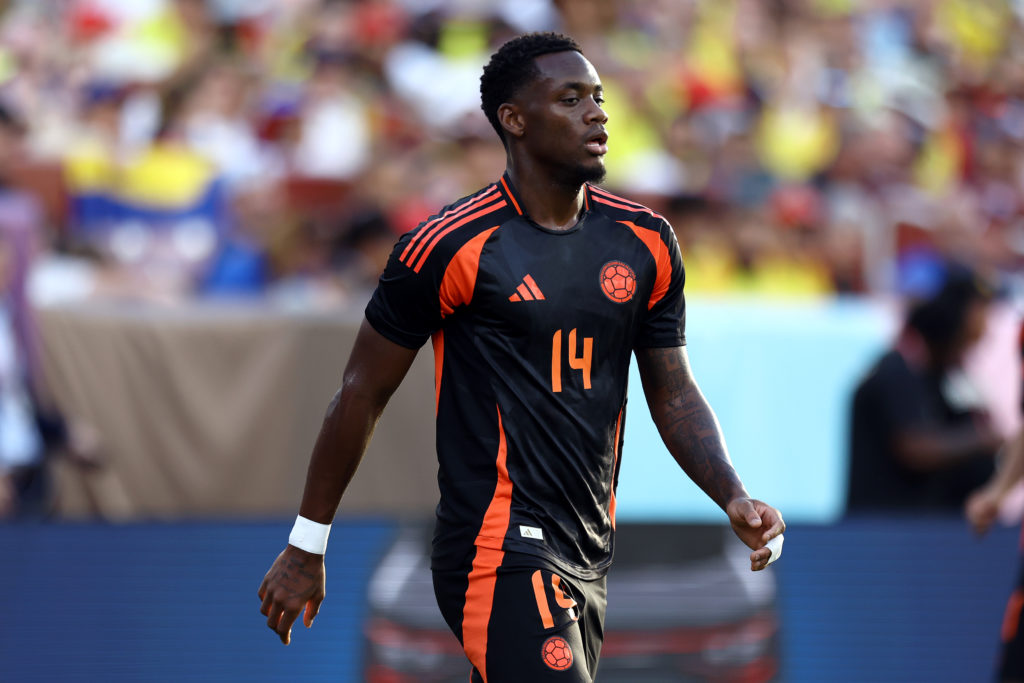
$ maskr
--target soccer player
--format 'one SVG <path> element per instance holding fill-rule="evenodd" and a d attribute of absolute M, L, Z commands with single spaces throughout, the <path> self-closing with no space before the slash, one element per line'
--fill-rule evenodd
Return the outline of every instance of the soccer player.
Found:
<path fill-rule="evenodd" d="M 421 345 L 433 340 L 440 497 L 432 555 L 435 593 L 444 618 L 461 643 L 472 666 L 471 681 L 593 681 L 601 648 L 605 607 L 605 575 L 612 558 L 617 484 L 631 353 L 635 354 L 649 408 L 666 446 L 685 472 L 725 511 L 736 534 L 750 549 L 751 570 L 764 570 L 773 551 L 765 545 L 786 528 L 778 510 L 749 496 L 731 464 L 717 420 L 692 376 L 684 344 L 683 263 L 672 228 L 658 213 L 592 185 L 604 177 L 607 140 L 601 81 L 572 39 L 547 32 L 516 37 L 494 53 L 481 78 L 482 107 L 507 150 L 507 170 L 498 181 L 448 206 L 400 239 L 369 303 L 339 391 L 331 403 L 313 451 L 296 527 L 258 590 L 268 625 L 287 645 L 293 623 L 304 608 L 308 628 L 324 597 L 324 552 L 329 525 L 387 400 L 402 380 Z"/>

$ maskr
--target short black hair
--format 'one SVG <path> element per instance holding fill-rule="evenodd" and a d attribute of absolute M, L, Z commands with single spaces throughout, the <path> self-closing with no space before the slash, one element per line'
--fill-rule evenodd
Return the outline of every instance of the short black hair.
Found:
<path fill-rule="evenodd" d="M 535 58 L 546 54 L 570 51 L 582 53 L 580 45 L 570 37 L 553 32 L 536 32 L 518 36 L 503 44 L 492 56 L 489 62 L 484 68 L 480 81 L 481 107 L 503 143 L 507 145 L 497 112 L 501 104 L 509 102 L 523 86 L 539 76 L 540 72 L 534 62 Z"/>

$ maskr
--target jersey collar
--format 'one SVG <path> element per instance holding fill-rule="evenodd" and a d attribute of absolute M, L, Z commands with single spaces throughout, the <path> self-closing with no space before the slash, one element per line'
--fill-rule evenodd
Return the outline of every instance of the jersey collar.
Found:
<path fill-rule="evenodd" d="M 501 177 L 497 183 L 500 192 L 510 203 L 520 216 L 525 216 L 515 188 L 507 171 Z M 591 187 L 589 183 L 584 183 L 583 190 L 584 205 L 583 212 L 585 214 L 590 211 L 591 201 Z"/>

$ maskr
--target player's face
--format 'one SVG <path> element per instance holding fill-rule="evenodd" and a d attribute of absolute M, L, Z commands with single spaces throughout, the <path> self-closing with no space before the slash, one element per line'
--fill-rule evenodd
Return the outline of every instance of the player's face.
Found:
<path fill-rule="evenodd" d="M 541 75 L 522 92 L 521 105 L 524 118 L 524 134 L 521 141 L 528 152 L 537 160 L 555 169 L 561 180 L 571 184 L 601 180 L 605 174 L 604 156 L 607 151 L 607 134 L 604 127 L 608 117 L 601 107 L 603 100 L 603 89 L 595 69 L 579 52 L 567 51 L 539 56 L 535 61 Z"/>

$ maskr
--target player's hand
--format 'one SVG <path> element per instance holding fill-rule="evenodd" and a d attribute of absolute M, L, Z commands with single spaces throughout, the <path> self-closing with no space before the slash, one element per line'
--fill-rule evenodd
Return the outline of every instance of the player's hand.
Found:
<path fill-rule="evenodd" d="M 311 627 L 325 596 L 325 571 L 323 555 L 313 554 L 289 545 L 276 559 L 259 587 L 258 596 L 262 602 L 260 612 L 267 617 L 267 626 L 275 631 L 285 645 L 289 645 L 292 627 L 300 612 L 305 608 L 304 623 L 307 628 Z"/>
<path fill-rule="evenodd" d="M 786 527 L 780 512 L 773 507 L 759 500 L 747 498 L 737 498 L 729 502 L 726 509 L 733 531 L 753 551 L 750 556 L 751 570 L 758 571 L 766 567 L 771 556 L 771 550 L 765 547 L 768 541 L 784 532 Z"/>
<path fill-rule="evenodd" d="M 969 523 L 977 534 L 982 535 L 988 531 L 998 515 L 1000 503 L 997 493 L 989 488 L 983 488 L 976 491 L 969 496 L 965 504 L 965 514 Z"/>

